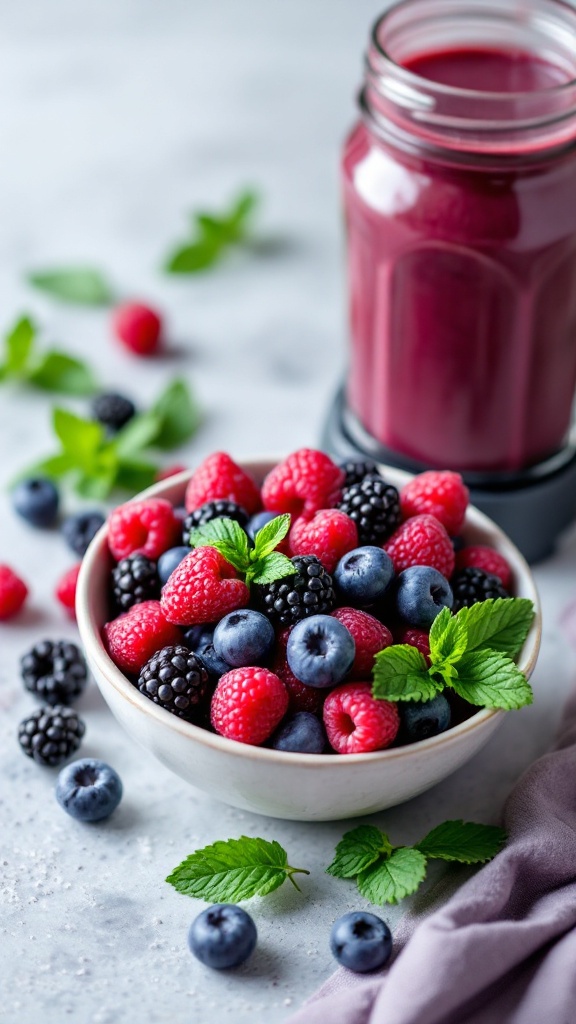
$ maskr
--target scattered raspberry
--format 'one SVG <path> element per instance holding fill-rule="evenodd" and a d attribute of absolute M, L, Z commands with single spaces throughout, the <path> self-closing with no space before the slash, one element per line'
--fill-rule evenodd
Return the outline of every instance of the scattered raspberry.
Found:
<path fill-rule="evenodd" d="M 392 743 L 398 732 L 400 722 L 397 704 L 372 697 L 370 684 L 353 682 L 338 687 L 329 693 L 324 703 L 323 718 L 329 742 L 335 751 L 342 754 L 361 753 L 383 749 Z"/>
<path fill-rule="evenodd" d="M 291 629 L 284 629 L 278 635 L 275 655 L 271 667 L 272 671 L 282 680 L 289 694 L 289 712 L 296 712 L 304 711 L 317 714 L 321 711 L 326 694 L 324 690 L 304 684 L 294 676 L 287 662 L 286 651 L 287 642 Z"/>
<path fill-rule="evenodd" d="M 444 526 L 434 516 L 425 514 L 415 516 L 405 521 L 385 544 L 384 549 L 392 559 L 396 574 L 413 565 L 425 565 L 435 568 L 447 578 L 451 576 L 455 563 L 455 555 L 450 538 Z"/>
<path fill-rule="evenodd" d="M 110 656 L 119 669 L 132 674 L 137 674 L 156 651 L 167 646 L 180 644 L 182 637 L 181 632 L 167 620 L 158 601 L 146 601 L 134 606 L 128 611 L 105 625 L 103 631 L 105 644 Z"/>
<path fill-rule="evenodd" d="M 55 590 L 55 596 L 65 609 L 71 618 L 76 619 L 75 606 L 75 601 L 77 581 L 82 562 L 78 562 L 64 574 L 58 583 Z"/>
<path fill-rule="evenodd" d="M 172 505 L 167 500 L 159 498 L 149 498 L 120 505 L 111 513 L 108 523 L 108 544 L 117 562 L 138 551 L 155 561 L 163 552 L 179 543 L 181 530 L 181 522 L 175 515 Z"/>
<path fill-rule="evenodd" d="M 413 627 L 404 626 L 394 633 L 394 643 L 399 644 L 407 644 L 416 648 L 424 655 L 429 666 L 430 664 L 430 652 L 429 635 L 423 630 Z"/>
<path fill-rule="evenodd" d="M 349 674 L 355 680 L 371 678 L 375 655 L 381 650 L 393 644 L 393 638 L 389 629 L 373 616 L 364 611 L 349 607 L 339 607 L 331 615 L 342 623 L 350 632 L 355 642 L 356 652 L 354 662 Z"/>
<path fill-rule="evenodd" d="M 158 470 L 155 477 L 155 482 L 160 482 L 185 471 L 187 467 L 181 464 L 175 464 Z"/>
<path fill-rule="evenodd" d="M 159 348 L 161 329 L 161 319 L 155 311 L 145 305 L 136 303 L 125 303 L 116 308 L 113 315 L 112 328 L 115 335 L 131 352 L 141 356 L 149 356 Z"/>
<path fill-rule="evenodd" d="M 243 507 L 250 516 L 261 509 L 260 493 L 254 480 L 224 452 L 216 452 L 206 458 L 194 472 L 187 486 L 185 500 L 186 511 L 190 512 L 210 501 L 217 499 L 223 499 L 232 501 Z"/>
<path fill-rule="evenodd" d="M 457 535 L 462 527 L 469 500 L 469 492 L 460 474 L 452 471 L 427 471 L 418 475 L 402 488 L 400 495 L 401 511 L 404 519 L 423 514 L 432 515 L 441 522 L 451 536 Z"/>
<path fill-rule="evenodd" d="M 235 568 L 213 547 L 201 547 L 195 549 L 180 562 L 163 588 L 161 598 L 162 609 L 168 621 L 185 626 L 216 622 L 229 612 L 247 606 L 249 598 L 249 588 L 238 578 Z"/>
<path fill-rule="evenodd" d="M 302 517 L 295 522 L 289 534 L 289 556 L 313 554 L 320 560 L 328 573 L 332 573 L 341 557 L 358 545 L 358 536 L 356 524 L 348 515 L 335 509 L 324 509 L 315 513 L 312 519 Z"/>
<path fill-rule="evenodd" d="M 6 620 L 16 615 L 22 607 L 28 594 L 28 588 L 21 578 L 17 576 L 9 566 L 1 564 L 0 567 L 0 621 Z"/>
<path fill-rule="evenodd" d="M 279 677 L 267 669 L 260 667 L 244 667 L 230 671 L 221 677 L 212 698 L 211 707 L 211 722 L 215 730 L 222 735 L 239 742 L 258 745 L 264 742 L 272 733 L 286 713 L 288 706 L 288 692 Z"/>
<path fill-rule="evenodd" d="M 497 576 L 506 590 L 510 590 L 512 585 L 512 570 L 504 556 L 492 548 L 482 545 L 471 545 L 461 549 L 456 556 L 456 570 L 471 567 L 481 569 L 488 574 Z"/>
<path fill-rule="evenodd" d="M 266 509 L 278 513 L 288 512 L 295 518 L 303 515 L 309 518 L 318 510 L 331 508 L 339 501 L 345 474 L 325 453 L 313 449 L 303 448 L 293 453 L 271 470 L 264 481 L 262 488 L 262 500 Z"/>

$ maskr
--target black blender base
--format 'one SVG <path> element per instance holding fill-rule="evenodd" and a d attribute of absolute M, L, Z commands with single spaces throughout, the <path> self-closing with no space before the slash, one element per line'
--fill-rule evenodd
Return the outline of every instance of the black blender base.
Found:
<path fill-rule="evenodd" d="M 511 538 L 530 563 L 538 562 L 551 554 L 560 535 L 576 518 L 576 447 L 572 444 L 550 459 L 522 473 L 488 477 L 484 474 L 462 472 L 469 489 L 473 504 L 495 521 Z M 367 433 L 346 408 L 343 391 L 339 390 L 333 402 L 322 433 L 321 446 L 339 462 L 354 457 L 368 458 L 411 472 L 419 472 L 433 467 L 415 462 L 383 447 Z"/>

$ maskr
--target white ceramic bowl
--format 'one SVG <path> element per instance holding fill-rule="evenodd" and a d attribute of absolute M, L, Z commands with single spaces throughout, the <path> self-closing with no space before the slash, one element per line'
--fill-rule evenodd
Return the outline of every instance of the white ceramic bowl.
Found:
<path fill-rule="evenodd" d="M 178 719 L 143 696 L 111 661 L 101 639 L 101 628 L 110 616 L 107 602 L 109 575 L 112 564 L 107 545 L 107 531 L 105 525 L 91 543 L 82 564 L 77 591 L 77 614 L 80 633 L 90 667 L 104 697 L 117 719 L 135 739 L 171 770 L 200 789 L 229 804 L 264 815 L 295 820 L 333 820 L 365 815 L 400 803 L 432 787 L 469 760 L 494 734 L 506 712 L 483 709 L 444 733 L 418 743 L 373 753 L 349 755 L 310 755 L 289 753 L 238 743 Z M 533 671 L 540 643 L 541 613 L 537 591 L 529 567 L 515 546 L 495 524 L 475 508 L 469 509 L 463 534 L 469 543 L 486 543 L 502 553 L 513 569 L 515 595 L 530 598 L 536 606 L 536 617 L 518 662 L 527 678 Z M 146 490 L 144 496 L 163 497 L 181 506 L 190 472 L 184 472 Z M 243 466 L 260 482 L 273 462 L 244 461 Z M 410 475 L 384 466 L 385 478 L 400 488 Z"/>

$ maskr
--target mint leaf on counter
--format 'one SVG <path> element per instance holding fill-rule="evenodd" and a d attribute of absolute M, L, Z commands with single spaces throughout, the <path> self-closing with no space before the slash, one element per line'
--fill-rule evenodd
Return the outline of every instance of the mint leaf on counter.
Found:
<path fill-rule="evenodd" d="M 381 858 L 382 854 L 387 856 L 392 852 L 392 848 L 386 835 L 374 826 L 360 826 L 346 833 L 337 845 L 334 860 L 326 870 L 327 873 L 339 878 L 352 878 L 364 871 Z"/>
<path fill-rule="evenodd" d="M 358 875 L 357 882 L 359 892 L 374 905 L 395 904 L 418 889 L 426 874 L 426 857 L 418 850 L 407 847 L 400 847 L 392 850 L 389 857 L 374 864 Z"/>
<path fill-rule="evenodd" d="M 113 291 L 101 272 L 95 268 L 87 267 L 75 267 L 71 266 L 31 272 L 27 276 L 28 282 L 34 286 L 61 301 L 73 304 L 95 306 L 110 305 L 114 299 Z"/>
<path fill-rule="evenodd" d="M 175 887 L 178 892 L 211 902 L 234 902 L 257 896 L 264 896 L 276 889 L 288 878 L 299 889 L 293 877 L 295 873 L 309 874 L 308 870 L 291 867 L 288 863 L 286 851 L 275 841 L 270 842 L 261 838 L 241 836 L 240 838 L 217 842 L 193 853 L 171 872 L 166 881 Z"/>
<path fill-rule="evenodd" d="M 0 366 L 0 381 L 12 379 L 42 390 L 74 395 L 88 395 L 93 393 L 96 388 L 96 382 L 90 367 L 84 362 L 56 349 L 42 353 L 36 351 L 37 329 L 28 316 L 21 316 L 4 338 L 4 358 Z"/>
<path fill-rule="evenodd" d="M 5 337 L 5 359 L 3 365 L 5 376 L 23 376 L 33 350 L 37 331 L 36 327 L 28 316 L 22 316 L 14 325 Z"/>
<path fill-rule="evenodd" d="M 270 521 L 255 535 L 253 548 L 250 546 L 247 534 L 237 522 L 227 517 L 218 518 L 191 530 L 189 541 L 191 548 L 206 546 L 214 547 L 243 576 L 247 585 L 253 583 L 264 584 L 295 573 L 295 567 L 289 558 L 273 549 L 274 544 L 279 544 L 288 531 L 290 523 L 290 515 L 284 514 Z"/>
<path fill-rule="evenodd" d="M 179 446 L 189 440 L 197 430 L 201 421 L 201 413 L 189 386 L 184 380 L 175 379 L 166 388 L 152 406 L 151 414 L 157 418 L 159 422 L 158 432 L 154 439 L 154 446 L 160 449 L 169 450 Z"/>
<path fill-rule="evenodd" d="M 468 864 L 483 863 L 493 858 L 505 844 L 507 836 L 504 830 L 498 827 L 457 820 L 445 822 L 435 828 L 414 847 L 430 859 L 440 859 Z"/>
<path fill-rule="evenodd" d="M 373 697 L 390 701 L 426 701 L 432 699 L 442 687 L 429 673 L 424 655 L 414 647 L 406 644 L 397 644 L 384 649 L 376 654 L 373 672 Z"/>
<path fill-rule="evenodd" d="M 258 201 L 257 194 L 249 189 L 240 194 L 229 210 L 222 214 L 200 212 L 192 216 L 192 234 L 189 240 L 176 247 L 166 261 L 165 268 L 169 273 L 182 274 L 190 274 L 200 272 L 219 262 L 230 247 L 239 245 L 245 242 L 249 236 L 252 216 Z"/>

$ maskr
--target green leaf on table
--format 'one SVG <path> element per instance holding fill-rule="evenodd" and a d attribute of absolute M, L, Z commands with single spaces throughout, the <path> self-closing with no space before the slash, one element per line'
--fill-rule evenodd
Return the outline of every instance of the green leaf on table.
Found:
<path fill-rule="evenodd" d="M 533 602 L 525 598 L 496 598 L 477 603 L 458 612 L 456 618 L 462 617 L 465 623 L 468 637 L 467 651 L 488 649 L 506 654 L 511 658 L 516 657 L 521 650 L 533 621 L 535 613 Z"/>
<path fill-rule="evenodd" d="M 161 417 L 151 411 L 136 415 L 117 432 L 114 438 L 116 448 L 120 457 L 130 457 L 143 450 L 154 445 L 161 428 Z"/>
<path fill-rule="evenodd" d="M 137 493 L 145 489 L 150 486 L 155 482 L 157 474 L 157 467 L 153 464 L 146 461 L 134 458 L 120 457 L 116 474 L 115 485 L 123 489 L 132 493 Z"/>
<path fill-rule="evenodd" d="M 399 847 L 394 849 L 389 857 L 370 866 L 358 875 L 357 882 L 360 893 L 373 904 L 380 906 L 386 903 L 395 904 L 418 889 L 426 874 L 426 857 L 419 850 L 408 847 Z"/>
<path fill-rule="evenodd" d="M 187 383 L 180 379 L 172 381 L 152 406 L 151 413 L 159 420 L 159 427 L 157 435 L 154 440 L 154 446 L 163 449 L 171 449 L 184 443 L 192 437 L 200 425 L 201 419 L 200 410 Z"/>
<path fill-rule="evenodd" d="M 524 675 L 512 660 L 499 652 L 488 650 L 478 650 L 464 656 L 458 666 L 458 677 L 452 680 L 450 685 L 465 700 L 474 705 L 507 710 L 518 709 L 533 702 L 533 692 Z"/>
<path fill-rule="evenodd" d="M 88 365 L 82 361 L 55 350 L 50 350 L 42 355 L 34 367 L 29 371 L 27 378 L 29 382 L 44 390 L 82 396 L 92 394 L 96 388 L 96 382 L 92 372 Z"/>
<path fill-rule="evenodd" d="M 35 326 L 28 316 L 23 316 L 18 319 L 5 338 L 5 347 L 6 353 L 3 368 L 5 376 L 26 376 L 26 371 L 34 345 L 37 331 Z"/>
<path fill-rule="evenodd" d="M 288 863 L 286 851 L 275 841 L 268 841 L 260 838 L 243 836 L 237 839 L 216 842 L 188 856 L 166 879 L 181 893 L 213 902 L 234 902 L 257 896 L 263 896 L 278 888 L 288 877 L 298 889 L 293 877 L 295 873 L 310 873 L 304 869 L 292 868 Z"/>
<path fill-rule="evenodd" d="M 258 202 L 258 196 L 252 191 L 246 190 L 238 196 L 229 209 L 222 214 L 204 212 L 194 213 L 192 219 L 192 236 L 174 249 L 166 261 L 165 268 L 168 272 L 186 274 L 201 272 L 219 262 L 229 248 L 244 243 L 249 236 L 252 216 Z"/>
<path fill-rule="evenodd" d="M 442 687 L 429 674 L 426 661 L 423 654 L 414 647 L 406 644 L 397 644 L 384 649 L 376 654 L 373 672 L 373 685 L 372 692 L 374 697 L 395 702 L 402 700 L 413 701 L 426 701 L 432 699 Z"/>
<path fill-rule="evenodd" d="M 492 859 L 503 847 L 507 839 L 506 832 L 499 827 L 460 820 L 444 822 L 433 829 L 414 847 L 428 858 L 439 859 L 467 864 L 482 863 Z"/>
<path fill-rule="evenodd" d="M 389 857 L 393 849 L 386 835 L 374 826 L 360 826 L 346 833 L 337 845 L 334 859 L 326 870 L 327 873 L 339 878 L 352 878 L 361 873 L 384 856 Z"/>
<path fill-rule="evenodd" d="M 64 409 L 57 407 L 53 411 L 53 424 L 54 430 L 63 447 L 64 452 L 76 459 L 77 464 L 81 469 L 92 465 L 97 450 L 104 442 L 104 429 L 100 423 L 92 420 L 86 420 Z"/>
<path fill-rule="evenodd" d="M 94 306 L 109 305 L 114 299 L 113 291 L 101 272 L 91 267 L 59 267 L 51 270 L 35 271 L 28 274 L 27 278 L 30 284 L 61 301 L 74 304 Z"/>

